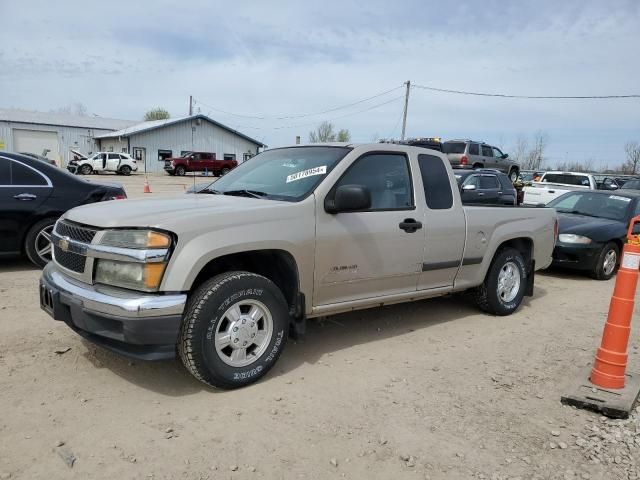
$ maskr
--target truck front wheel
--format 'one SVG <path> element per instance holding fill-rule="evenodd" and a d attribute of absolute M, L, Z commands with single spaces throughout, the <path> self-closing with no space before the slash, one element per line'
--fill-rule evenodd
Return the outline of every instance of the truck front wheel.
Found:
<path fill-rule="evenodd" d="M 184 316 L 178 346 L 179 355 L 187 370 L 199 380 L 211 386 L 224 389 L 238 388 L 255 382 L 265 375 L 278 359 L 286 343 L 290 318 L 287 304 L 279 288 L 266 277 L 247 272 L 231 272 L 216 276 L 203 284 L 191 295 Z"/>
<path fill-rule="evenodd" d="M 526 288 L 526 267 L 524 259 L 520 252 L 512 248 L 507 248 L 498 252 L 492 262 L 483 284 L 476 289 L 476 302 L 481 310 L 491 314 L 501 316 L 511 315 L 521 304 Z"/>

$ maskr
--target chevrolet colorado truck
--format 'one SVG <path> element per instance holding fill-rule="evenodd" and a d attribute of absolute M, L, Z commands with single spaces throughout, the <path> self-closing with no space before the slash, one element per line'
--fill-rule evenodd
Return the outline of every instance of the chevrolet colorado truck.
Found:
<path fill-rule="evenodd" d="M 249 160 L 195 195 L 127 200 L 74 208 L 57 221 L 53 234 L 53 261 L 44 269 L 40 283 L 41 308 L 87 339 L 119 353 L 141 359 L 166 359 L 178 355 L 188 370 L 200 381 L 219 388 L 233 388 L 251 384 L 266 374 L 281 354 L 289 334 L 302 335 L 306 319 L 471 290 L 480 308 L 493 315 L 509 315 L 518 308 L 524 296 L 533 294 L 534 271 L 550 265 L 558 227 L 554 209 L 462 205 L 454 174 L 444 154 L 419 147 L 392 144 L 336 145 L 327 144 L 270 149 Z"/>

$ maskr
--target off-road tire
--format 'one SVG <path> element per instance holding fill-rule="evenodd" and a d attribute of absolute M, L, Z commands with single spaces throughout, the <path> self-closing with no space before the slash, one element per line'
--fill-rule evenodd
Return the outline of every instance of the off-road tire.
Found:
<path fill-rule="evenodd" d="M 93 169 L 91 165 L 85 164 L 86 165 L 82 165 L 78 170 L 79 173 L 83 175 L 89 175 L 93 173 Z"/>
<path fill-rule="evenodd" d="M 616 274 L 617 270 L 620 260 L 620 250 L 618 246 L 615 242 L 608 242 L 603 248 L 598 256 L 594 269 L 591 273 L 592 278 L 599 280 L 609 280 Z M 614 251 L 616 258 L 616 266 L 611 273 L 607 274 L 604 269 L 604 262 L 606 256 L 610 251 Z"/>
<path fill-rule="evenodd" d="M 492 261 L 484 281 L 475 291 L 475 301 L 478 307 L 485 312 L 493 315 L 504 316 L 514 313 L 522 302 L 526 289 L 527 273 L 525 261 L 521 253 L 513 248 L 505 248 L 497 252 Z M 514 299 L 509 302 L 504 302 L 498 294 L 498 277 L 502 269 L 508 262 L 512 262 L 518 267 L 520 274 L 520 281 L 519 290 Z"/>
<path fill-rule="evenodd" d="M 473 164 L 472 168 L 473 170 L 482 169 L 484 168 L 484 165 L 479 163 L 475 163 L 477 164 Z"/>
<path fill-rule="evenodd" d="M 123 175 L 127 176 L 131 175 L 132 170 L 131 167 L 127 165 L 124 165 L 120 168 L 119 173 L 121 173 Z"/>
<path fill-rule="evenodd" d="M 255 382 L 265 375 L 274 365 L 286 344 L 290 320 L 289 310 L 283 294 L 275 284 L 265 277 L 247 272 L 236 271 L 218 275 L 204 283 L 191 294 L 184 313 L 178 344 L 178 353 L 186 369 L 196 378 L 206 384 L 221 389 L 232 389 L 242 387 Z M 226 364 L 220 357 L 216 350 L 214 340 L 217 327 L 227 309 L 236 301 L 255 299 L 267 307 L 272 317 L 273 324 L 272 335 L 264 352 L 249 365 L 237 368 Z"/>
<path fill-rule="evenodd" d="M 517 181 L 519 174 L 519 173 L 518 169 L 515 168 L 511 170 L 508 175 L 511 182 L 514 183 Z"/>
<path fill-rule="evenodd" d="M 186 173 L 186 168 L 183 166 L 177 166 L 175 170 L 175 174 L 178 176 L 184 176 Z"/>
<path fill-rule="evenodd" d="M 57 218 L 50 217 L 39 221 L 30 228 L 25 238 L 24 249 L 26 255 L 31 262 L 40 268 L 44 268 L 48 262 L 44 261 L 37 253 L 36 242 L 39 233 L 46 228 L 51 226 L 56 223 Z"/>

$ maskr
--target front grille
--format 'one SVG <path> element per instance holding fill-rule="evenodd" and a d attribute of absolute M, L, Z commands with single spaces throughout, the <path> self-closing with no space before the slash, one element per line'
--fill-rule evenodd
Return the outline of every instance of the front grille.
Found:
<path fill-rule="evenodd" d="M 64 237 L 68 237 L 73 240 L 78 241 L 85 243 L 90 243 L 93 239 L 97 232 L 96 230 L 86 227 L 74 224 L 68 223 L 64 221 L 58 221 L 56 227 L 56 233 L 60 236 Z"/>
<path fill-rule="evenodd" d="M 56 263 L 67 269 L 77 273 L 84 273 L 85 263 L 86 258 L 83 256 L 76 253 L 64 251 L 56 245 L 54 247 L 54 255 Z"/>
<path fill-rule="evenodd" d="M 165 161 L 165 167 L 169 167 L 171 166 L 171 162 L 169 161 Z"/>

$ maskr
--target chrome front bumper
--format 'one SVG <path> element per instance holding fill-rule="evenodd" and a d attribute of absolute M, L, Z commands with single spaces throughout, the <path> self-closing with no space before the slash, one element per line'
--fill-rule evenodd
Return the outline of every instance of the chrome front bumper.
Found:
<path fill-rule="evenodd" d="M 175 357 L 175 350 L 187 298 L 187 294 L 152 294 L 140 293 L 107 286 L 85 284 L 64 275 L 52 261 L 44 268 L 40 282 L 40 298 L 41 308 L 56 320 L 62 321 L 79 334 L 97 344 L 121 354 L 142 360 L 156 360 Z"/>
<path fill-rule="evenodd" d="M 139 293 L 105 286 L 84 284 L 74 281 L 61 273 L 52 261 L 44 269 L 42 275 L 42 281 L 46 284 L 53 287 L 59 292 L 65 295 L 71 296 L 80 301 L 84 309 L 94 312 L 130 318 L 135 318 L 172 315 L 182 315 L 185 306 L 187 294 L 171 294 L 167 295 Z"/>

